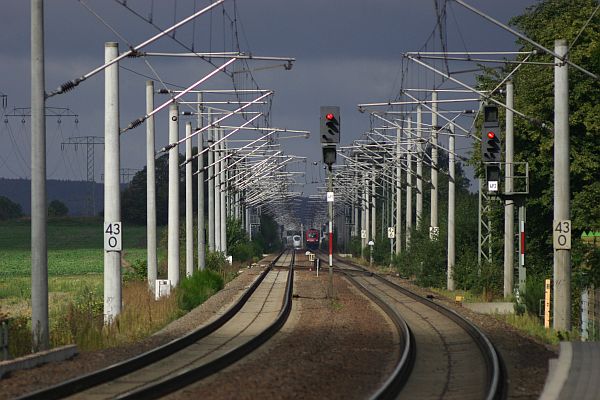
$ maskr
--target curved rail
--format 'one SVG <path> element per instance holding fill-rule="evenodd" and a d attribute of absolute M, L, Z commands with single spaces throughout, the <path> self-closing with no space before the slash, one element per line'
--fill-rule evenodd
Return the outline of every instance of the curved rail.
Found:
<path fill-rule="evenodd" d="M 182 372 L 175 376 L 157 382 L 153 384 L 125 394 L 116 398 L 121 399 L 155 399 L 176 391 L 188 385 L 198 381 L 232 364 L 253 351 L 273 336 L 285 323 L 291 311 L 292 303 L 295 251 L 293 250 L 283 303 L 283 307 L 274 322 L 269 325 L 265 330 L 245 343 L 220 357 L 206 364 Z"/>
<path fill-rule="evenodd" d="M 104 368 L 60 383 L 56 385 L 27 394 L 18 398 L 25 400 L 32 400 L 57 399 L 66 397 L 107 382 L 142 368 L 177 352 L 187 347 L 217 330 L 230 320 L 236 315 L 260 285 L 269 272 L 285 251 L 277 256 L 244 293 L 235 304 L 231 307 L 220 317 L 212 322 L 197 329 L 183 336 L 151 350 L 131 358 Z"/>
<path fill-rule="evenodd" d="M 337 260 L 355 269 L 354 271 L 361 272 L 372 276 L 382 283 L 404 294 L 412 299 L 433 309 L 449 318 L 464 329 L 473 339 L 480 349 L 487 366 L 488 388 L 485 399 L 490 400 L 502 399 L 506 398 L 507 393 L 506 372 L 505 367 L 499 354 L 493 345 L 483 332 L 472 323 L 454 311 L 440 304 L 424 298 L 413 292 L 395 283 L 388 280 L 382 276 L 372 272 L 361 266 L 352 263 L 346 260 L 341 261 L 339 258 Z M 377 398 L 388 398 L 388 396 L 378 397 L 384 394 L 384 387 L 374 396 Z M 337 268 L 338 271 L 347 274 L 343 269 Z"/>
<path fill-rule="evenodd" d="M 346 277 L 351 282 L 373 301 L 386 313 L 398 328 L 401 334 L 402 348 L 402 353 L 399 361 L 391 375 L 380 388 L 371 398 L 374 399 L 395 399 L 409 377 L 413 367 L 416 355 L 416 348 L 414 341 L 413 333 L 399 313 L 375 295 L 369 289 L 353 278 L 350 274 L 345 271 L 341 271 Z"/>

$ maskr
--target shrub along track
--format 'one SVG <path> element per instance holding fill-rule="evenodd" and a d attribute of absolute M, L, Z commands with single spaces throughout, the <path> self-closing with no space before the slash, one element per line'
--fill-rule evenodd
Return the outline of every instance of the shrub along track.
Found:
<path fill-rule="evenodd" d="M 292 249 L 291 253 L 283 254 L 275 259 L 236 303 L 216 319 L 181 338 L 145 353 L 106 368 L 24 396 L 23 399 L 43 399 L 62 398 L 72 395 L 77 398 L 157 398 L 219 371 L 251 352 L 271 337 L 284 324 L 291 309 L 294 255 Z M 284 263 L 290 268 L 287 275 L 278 267 Z"/>
<path fill-rule="evenodd" d="M 405 348 L 404 355 L 394 373 L 385 384 L 390 387 L 382 387 L 375 397 L 380 398 L 396 397 L 410 399 L 442 398 L 447 399 L 497 399 L 504 398 L 507 392 L 506 381 L 502 361 L 489 340 L 472 324 L 454 312 L 428 299 L 419 296 L 398 285 L 349 262 L 337 259 L 335 263 L 337 271 L 341 272 L 352 282 L 371 297 L 397 312 L 410 328 L 411 334 L 404 344 L 412 348 Z"/>

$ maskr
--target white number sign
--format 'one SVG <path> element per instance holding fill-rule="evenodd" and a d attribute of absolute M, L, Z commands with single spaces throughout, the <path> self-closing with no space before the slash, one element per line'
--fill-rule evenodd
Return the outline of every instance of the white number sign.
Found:
<path fill-rule="evenodd" d="M 429 229 L 429 236 L 431 241 L 437 241 L 439 237 L 439 227 L 435 226 L 430 226 Z"/>
<path fill-rule="evenodd" d="M 491 192 L 497 192 L 498 190 L 498 181 L 488 181 L 488 191 Z"/>
<path fill-rule="evenodd" d="M 104 223 L 104 251 L 122 251 L 122 225 L 120 221 L 118 222 L 114 222 Z"/>
<path fill-rule="evenodd" d="M 387 231 L 387 235 L 389 239 L 394 239 L 395 237 L 395 228 L 393 227 L 388 227 Z"/>
<path fill-rule="evenodd" d="M 327 192 L 327 202 L 334 202 L 334 192 Z"/>
<path fill-rule="evenodd" d="M 553 248 L 563 250 L 571 250 L 571 220 L 560 220 L 553 222 Z"/>
<path fill-rule="evenodd" d="M 361 230 L 361 237 L 362 239 L 366 239 L 367 238 L 366 231 L 367 230 Z"/>

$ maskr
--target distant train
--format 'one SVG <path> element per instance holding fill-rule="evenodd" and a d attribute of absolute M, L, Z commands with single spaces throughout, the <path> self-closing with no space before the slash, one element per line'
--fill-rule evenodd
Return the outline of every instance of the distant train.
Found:
<path fill-rule="evenodd" d="M 307 249 L 313 251 L 317 250 L 319 246 L 319 231 L 316 229 L 308 229 L 305 234 L 305 238 L 306 246 Z"/>
<path fill-rule="evenodd" d="M 294 249 L 301 249 L 302 245 L 301 235 L 293 235 L 292 240 L 292 244 Z"/>

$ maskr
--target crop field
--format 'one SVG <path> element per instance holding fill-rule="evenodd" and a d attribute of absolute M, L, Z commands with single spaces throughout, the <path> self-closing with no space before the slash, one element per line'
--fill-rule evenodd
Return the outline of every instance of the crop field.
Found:
<path fill-rule="evenodd" d="M 71 218 L 67 219 L 49 220 L 47 232 L 48 248 L 48 262 L 49 276 L 66 276 L 92 274 L 101 274 L 103 266 L 103 242 L 102 221 L 98 219 Z M 25 277 L 30 276 L 31 261 L 30 252 L 31 245 L 30 232 L 30 222 L 25 220 L 0 222 L 0 280 L 16 277 Z M 132 263 L 146 258 L 146 228 L 142 226 L 125 226 L 123 236 L 124 264 Z"/>
<path fill-rule="evenodd" d="M 89 292 L 101 296 L 103 284 L 103 221 L 97 218 L 49 219 L 47 230 L 48 249 L 49 303 L 51 315 L 60 304 L 82 292 Z M 0 311 L 14 315 L 29 314 L 31 293 L 31 256 L 30 221 L 26 220 L 0 222 Z M 125 226 L 123 236 L 123 265 L 129 265 L 146 259 L 146 228 L 142 226 Z"/>

